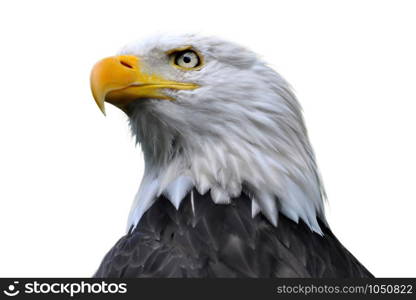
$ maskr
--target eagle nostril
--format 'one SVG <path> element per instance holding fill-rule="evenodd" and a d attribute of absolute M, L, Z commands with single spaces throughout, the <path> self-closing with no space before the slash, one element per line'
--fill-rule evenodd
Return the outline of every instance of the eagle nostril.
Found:
<path fill-rule="evenodd" d="M 124 66 L 128 68 L 133 69 L 133 66 L 127 62 L 122 60 L 120 60 L 120 63 Z"/>

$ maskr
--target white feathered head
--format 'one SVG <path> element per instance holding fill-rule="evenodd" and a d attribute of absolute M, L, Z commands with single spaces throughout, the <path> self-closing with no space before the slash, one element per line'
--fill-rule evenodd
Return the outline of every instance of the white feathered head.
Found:
<path fill-rule="evenodd" d="M 201 195 L 209 191 L 214 203 L 227 204 L 243 192 L 248 194 L 252 200 L 252 214 L 262 213 L 276 226 L 279 211 L 297 223 L 301 218 L 312 230 L 321 233 L 317 219 L 325 220 L 323 200 L 325 193 L 309 141 L 298 101 L 285 80 L 250 51 L 238 45 L 216 38 L 185 35 L 181 36 L 160 36 L 126 46 L 117 56 L 107 58 L 96 64 L 91 75 L 91 85 L 94 97 L 100 108 L 104 111 L 104 100 L 124 110 L 129 117 L 132 131 L 141 145 L 145 159 L 145 173 L 130 214 L 129 225 L 136 225 L 143 214 L 153 203 L 158 196 L 163 194 L 178 208 L 182 200 L 194 186 Z"/>

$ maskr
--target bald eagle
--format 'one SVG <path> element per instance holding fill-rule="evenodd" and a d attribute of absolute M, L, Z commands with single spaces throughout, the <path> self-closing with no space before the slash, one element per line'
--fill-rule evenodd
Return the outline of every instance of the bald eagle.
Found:
<path fill-rule="evenodd" d="M 116 56 L 105 58 L 95 65 L 91 73 L 91 87 L 93 96 L 100 109 L 105 113 L 104 103 L 108 102 L 123 110 L 128 116 L 131 129 L 144 154 L 145 169 L 143 178 L 129 214 L 127 232 L 105 256 L 95 276 L 102 277 L 373 277 L 342 245 L 330 230 L 325 218 L 324 208 L 325 192 L 298 102 L 288 83 L 277 73 L 252 52 L 238 45 L 217 38 L 194 35 L 169 36 L 161 35 L 128 45 Z"/>

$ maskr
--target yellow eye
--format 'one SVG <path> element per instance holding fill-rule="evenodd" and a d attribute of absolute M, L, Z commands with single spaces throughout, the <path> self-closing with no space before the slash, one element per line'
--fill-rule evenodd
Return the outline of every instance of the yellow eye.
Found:
<path fill-rule="evenodd" d="M 189 50 L 179 51 L 172 54 L 172 61 L 174 65 L 178 67 L 183 69 L 190 70 L 198 68 L 201 64 L 201 60 L 199 56 L 195 51 L 188 49 Z"/>

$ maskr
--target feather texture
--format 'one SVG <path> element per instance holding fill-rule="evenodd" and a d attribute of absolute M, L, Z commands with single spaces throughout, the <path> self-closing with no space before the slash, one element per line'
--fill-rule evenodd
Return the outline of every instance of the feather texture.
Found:
<path fill-rule="evenodd" d="M 142 217 L 138 226 L 121 238 L 105 257 L 95 275 L 97 277 L 270 277 L 336 277 L 340 278 L 373 276 L 344 248 L 324 223 L 319 222 L 324 235 L 317 234 L 301 221 L 297 224 L 283 215 L 279 216 L 277 226 L 273 226 L 263 215 L 252 216 L 251 199 L 244 194 L 234 199 L 230 205 L 215 205 L 209 193 L 201 195 L 194 190 L 194 209 L 192 208 L 191 195 L 187 195 L 178 210 L 162 195 Z"/>

